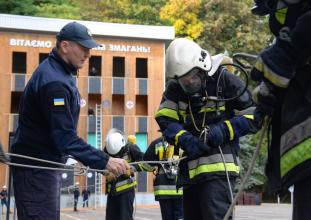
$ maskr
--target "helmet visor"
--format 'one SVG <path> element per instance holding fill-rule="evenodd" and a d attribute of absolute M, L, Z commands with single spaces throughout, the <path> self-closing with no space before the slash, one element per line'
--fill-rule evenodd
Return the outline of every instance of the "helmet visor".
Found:
<path fill-rule="evenodd" d="M 198 92 L 202 87 L 203 81 L 202 83 L 202 78 L 200 75 L 200 71 L 198 68 L 194 68 L 186 74 L 178 78 L 178 82 L 186 94 L 193 94 Z"/>

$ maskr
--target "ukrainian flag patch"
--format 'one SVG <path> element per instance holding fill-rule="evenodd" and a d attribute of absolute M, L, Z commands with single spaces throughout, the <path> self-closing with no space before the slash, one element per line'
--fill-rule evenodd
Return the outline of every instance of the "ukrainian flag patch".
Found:
<path fill-rule="evenodd" d="M 54 98 L 53 100 L 54 106 L 64 106 L 65 104 L 64 98 Z"/>

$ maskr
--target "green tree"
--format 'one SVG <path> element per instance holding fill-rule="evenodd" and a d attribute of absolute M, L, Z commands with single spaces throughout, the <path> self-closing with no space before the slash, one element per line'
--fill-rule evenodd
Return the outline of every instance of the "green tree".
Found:
<path fill-rule="evenodd" d="M 81 16 L 79 7 L 78 2 L 73 1 L 69 0 L 63 1 L 65 0 L 54 0 L 50 1 L 47 1 L 36 6 L 36 11 L 35 16 L 47 17 L 56 18 L 77 19 L 81 19 Z"/>
<path fill-rule="evenodd" d="M 79 11 L 79 6 L 77 0 L 22 0 L 24 1 L 16 0 L 0 0 L 0 13 L 16 14 L 21 15 L 27 15 L 36 16 L 49 17 L 64 18 L 73 19 L 77 19 L 81 18 Z"/>
<path fill-rule="evenodd" d="M 80 13 L 81 13 L 83 19 L 88 20 L 108 22 L 124 23 L 133 24 L 158 25 L 165 24 L 161 20 L 159 16 L 159 12 L 162 6 L 165 5 L 166 0 L 121 0 L 117 1 L 113 0 L 106 0 L 102 1 L 98 0 L 79 0 L 83 2 Z"/>
<path fill-rule="evenodd" d="M 244 190 L 249 191 L 258 190 L 262 191 L 263 190 L 267 180 L 264 170 L 265 168 L 267 147 L 267 139 L 265 138 L 262 144 L 260 152 L 257 158 L 256 159 L 255 165 L 250 177 L 246 184 Z M 240 144 L 241 150 L 239 155 L 241 163 L 241 167 L 240 178 L 243 178 L 246 172 L 249 167 L 257 142 L 258 142 L 259 134 L 255 134 L 257 135 L 249 135 L 244 137 L 240 139 Z M 237 182 L 240 183 L 240 179 Z M 238 184 L 237 187 L 241 186 Z"/>
<path fill-rule="evenodd" d="M 204 3 L 205 10 L 204 21 L 204 31 L 199 41 L 204 47 L 209 49 L 213 53 L 222 52 L 226 50 L 230 53 L 241 52 L 255 53 L 256 55 L 262 48 L 265 45 L 271 40 L 271 37 L 266 20 L 256 16 L 252 15 L 250 9 L 253 5 L 253 0 L 236 0 L 232 1 L 226 0 L 227 1 L 219 0 L 205 0 Z"/>
<path fill-rule="evenodd" d="M 21 15 L 34 15 L 36 8 L 34 4 L 34 0 L 22 0 L 24 1 L 16 0 L 0 0 L 0 13 L 16 14 Z"/>

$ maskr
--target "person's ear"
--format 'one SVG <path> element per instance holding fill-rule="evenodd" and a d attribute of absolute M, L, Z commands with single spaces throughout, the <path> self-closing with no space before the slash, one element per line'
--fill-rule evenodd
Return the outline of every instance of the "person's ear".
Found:
<path fill-rule="evenodd" d="M 69 50 L 70 45 L 69 41 L 61 41 L 60 45 L 61 51 L 65 54 L 67 54 Z"/>

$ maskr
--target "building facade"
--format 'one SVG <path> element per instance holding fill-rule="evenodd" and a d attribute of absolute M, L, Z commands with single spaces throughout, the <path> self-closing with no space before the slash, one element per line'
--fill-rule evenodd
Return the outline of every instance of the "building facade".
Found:
<path fill-rule="evenodd" d="M 108 130 L 113 127 L 122 130 L 126 135 L 135 134 L 140 148 L 145 151 L 149 143 L 159 135 L 158 126 L 154 118 L 154 114 L 159 105 L 165 82 L 165 44 L 171 41 L 174 37 L 174 27 L 135 25 L 104 23 L 100 22 L 78 21 L 88 27 L 96 40 L 102 47 L 91 50 L 91 56 L 88 62 L 75 78 L 82 98 L 81 103 L 81 111 L 77 133 L 95 147 L 99 148 Z M 71 20 L 33 17 L 0 14 L 0 89 L 1 93 L 0 104 L 0 139 L 7 152 L 17 126 L 19 102 L 26 84 L 39 63 L 46 58 L 51 50 L 55 45 L 55 34 Z M 145 174 L 140 174 L 138 191 L 150 191 L 152 186 L 152 180 Z M 7 184 L 8 176 L 8 167 L 0 164 L 0 184 Z M 86 181 L 82 177 L 81 181 Z"/>

